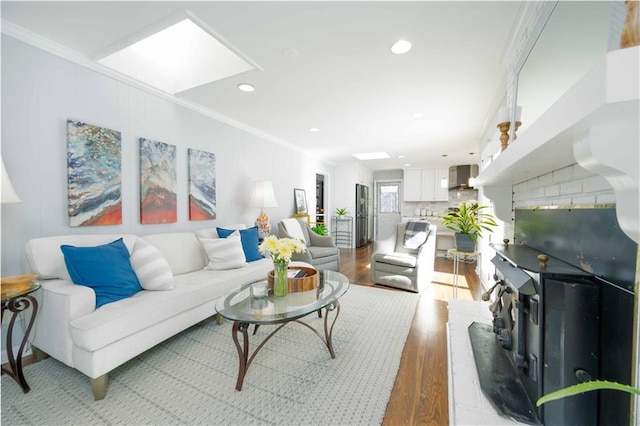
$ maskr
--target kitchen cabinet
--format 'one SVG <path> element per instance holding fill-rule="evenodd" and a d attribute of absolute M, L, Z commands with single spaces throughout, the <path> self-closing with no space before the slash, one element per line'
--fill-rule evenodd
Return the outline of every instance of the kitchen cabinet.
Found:
<path fill-rule="evenodd" d="M 422 170 L 404 170 L 404 180 L 403 184 L 404 192 L 404 201 L 421 201 L 422 193 Z"/>
<path fill-rule="evenodd" d="M 448 201 L 448 188 L 441 188 L 441 178 L 448 179 L 448 169 L 444 169 L 418 169 L 404 170 L 404 201 Z"/>

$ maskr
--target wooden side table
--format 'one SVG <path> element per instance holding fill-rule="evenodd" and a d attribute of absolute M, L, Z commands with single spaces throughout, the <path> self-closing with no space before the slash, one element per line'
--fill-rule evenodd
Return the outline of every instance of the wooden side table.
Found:
<path fill-rule="evenodd" d="M 23 373 L 22 362 L 23 353 L 31 330 L 37 314 L 38 303 L 32 293 L 40 289 L 40 285 L 36 282 L 32 282 L 29 288 L 13 293 L 3 294 L 1 302 L 1 321 L 4 322 L 5 310 L 11 312 L 6 339 L 6 346 L 9 367 L 2 367 L 2 374 L 6 374 L 13 378 L 20 386 L 25 394 L 31 390 L 27 383 Z M 13 352 L 13 330 L 15 323 L 21 312 L 26 312 L 30 314 L 27 327 L 16 357 Z"/>
<path fill-rule="evenodd" d="M 477 256 L 480 253 L 476 251 L 470 252 L 466 251 L 462 251 L 452 248 L 447 250 L 448 254 L 452 256 L 454 261 L 453 282 L 454 287 L 453 292 L 453 297 L 457 298 L 459 266 L 460 258 L 465 257 Z"/>

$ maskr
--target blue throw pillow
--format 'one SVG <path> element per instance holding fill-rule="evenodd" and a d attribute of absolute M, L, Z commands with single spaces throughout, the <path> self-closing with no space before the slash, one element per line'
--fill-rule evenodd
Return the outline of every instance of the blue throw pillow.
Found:
<path fill-rule="evenodd" d="M 251 262 L 265 258 L 259 251 L 258 247 L 259 243 L 259 235 L 257 226 L 239 230 L 241 238 L 242 247 L 245 254 L 246 262 Z M 232 230 L 216 227 L 219 238 L 225 238 L 232 234 L 235 230 Z"/>
<path fill-rule="evenodd" d="M 78 247 L 66 245 L 61 246 L 66 266 L 72 280 L 75 284 L 87 286 L 93 288 L 96 294 L 96 308 L 109 303 L 129 297 L 142 290 L 140 283 L 129 261 L 130 254 L 121 238 L 108 244 L 94 247 Z"/>

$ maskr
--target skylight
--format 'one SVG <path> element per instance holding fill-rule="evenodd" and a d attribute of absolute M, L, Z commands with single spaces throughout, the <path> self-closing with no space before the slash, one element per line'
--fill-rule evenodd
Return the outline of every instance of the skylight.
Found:
<path fill-rule="evenodd" d="M 389 154 L 385 152 L 374 152 L 370 153 L 365 153 L 353 154 L 357 159 L 362 160 L 367 160 L 384 159 L 391 158 Z"/>
<path fill-rule="evenodd" d="M 101 64 L 155 87 L 173 94 L 253 69 L 251 65 L 237 55 L 231 50 L 189 19 L 185 19 L 99 60 Z"/>

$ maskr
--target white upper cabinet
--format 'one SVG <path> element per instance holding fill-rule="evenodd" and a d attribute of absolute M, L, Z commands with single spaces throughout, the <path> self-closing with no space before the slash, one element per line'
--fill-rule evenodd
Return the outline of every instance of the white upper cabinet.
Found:
<path fill-rule="evenodd" d="M 448 201 L 448 188 L 442 188 L 441 184 L 442 178 L 448 179 L 448 169 L 414 169 L 410 170 L 404 170 L 404 201 Z"/>
<path fill-rule="evenodd" d="M 404 180 L 403 184 L 404 190 L 404 201 L 421 201 L 422 193 L 422 175 L 421 170 L 404 170 Z"/>

